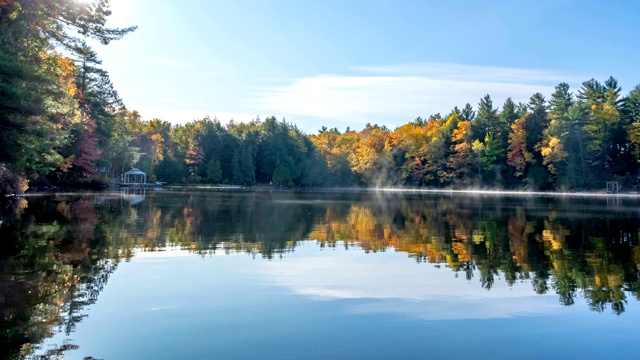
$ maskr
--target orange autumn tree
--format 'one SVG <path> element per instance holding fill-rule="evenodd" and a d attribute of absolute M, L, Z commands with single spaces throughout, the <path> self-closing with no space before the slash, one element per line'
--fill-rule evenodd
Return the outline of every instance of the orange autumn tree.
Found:
<path fill-rule="evenodd" d="M 360 183 L 378 186 L 382 186 L 394 184 L 397 180 L 397 175 L 393 166 L 391 152 L 392 148 L 390 143 L 389 130 L 385 127 L 380 127 L 376 125 L 369 125 L 357 135 L 357 141 L 353 143 L 348 158 L 352 170 Z"/>
<path fill-rule="evenodd" d="M 527 164 L 533 162 L 533 155 L 527 150 L 526 143 L 526 137 L 525 124 L 527 120 L 528 114 L 516 120 L 511 126 L 511 131 L 509 135 L 509 146 L 507 158 L 507 164 L 515 168 L 515 176 L 520 178 L 524 176 Z"/>
<path fill-rule="evenodd" d="M 466 120 L 462 121 L 459 121 L 451 136 L 451 155 L 448 159 L 449 177 L 453 181 L 459 183 L 467 183 L 471 177 L 472 169 L 472 152 L 470 140 L 470 132 L 469 132 L 471 121 Z"/>

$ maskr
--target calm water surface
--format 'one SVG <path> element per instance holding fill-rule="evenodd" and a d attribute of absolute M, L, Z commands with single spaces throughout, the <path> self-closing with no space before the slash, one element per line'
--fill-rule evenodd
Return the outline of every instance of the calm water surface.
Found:
<path fill-rule="evenodd" d="M 308 359 L 543 358 L 610 358 L 614 356 L 636 357 L 640 318 L 640 245 L 640 200 L 632 198 L 570 198 L 485 196 L 392 193 L 336 193 L 165 191 L 30 196 L 18 201 L 19 208 L 1 217 L 0 230 L 0 358 L 131 359 Z"/>

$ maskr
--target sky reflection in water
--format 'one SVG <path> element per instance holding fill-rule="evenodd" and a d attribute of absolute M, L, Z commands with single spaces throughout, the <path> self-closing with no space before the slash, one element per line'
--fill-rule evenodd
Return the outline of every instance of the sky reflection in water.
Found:
<path fill-rule="evenodd" d="M 238 254 L 204 257 L 173 252 L 159 257 L 134 257 L 131 262 L 122 264 L 95 305 L 71 337 L 80 347 L 79 352 L 68 352 L 69 358 L 81 358 L 85 353 L 104 358 L 267 358 L 278 359 L 313 358 L 408 358 L 473 356 L 477 358 L 512 358 L 513 354 L 524 351 L 524 358 L 606 357 L 615 344 L 617 354 L 632 354 L 638 313 L 635 306 L 619 317 L 587 311 L 583 300 L 573 307 L 559 305 L 555 294 L 536 295 L 527 281 L 510 286 L 500 281 L 489 291 L 446 270 L 408 261 L 405 254 L 394 252 L 367 254 L 356 248 L 319 249 L 317 242 L 307 242 L 284 258 L 268 260 Z M 60 344 L 65 336 L 57 336 L 51 342 Z"/>
<path fill-rule="evenodd" d="M 36 198 L 11 221 L 0 226 L 1 232 L 22 239 L 16 254 L 3 261 L 7 270 L 0 281 L 3 289 L 17 289 L 16 284 L 36 285 L 35 280 L 4 276 L 30 265 L 16 259 L 39 258 L 29 241 L 49 245 L 42 267 L 51 259 L 83 279 L 78 282 L 61 282 L 61 270 L 49 270 L 43 281 L 54 282 L 67 293 L 59 315 L 51 317 L 50 328 L 58 332 L 37 350 L 38 355 L 67 343 L 66 358 L 217 358 L 446 358 L 468 356 L 479 358 L 545 358 L 580 357 L 599 358 L 634 354 L 638 319 L 638 214 L 636 200 L 609 202 L 605 199 L 478 198 L 424 195 L 249 193 L 150 193 L 132 205 L 116 194 Z M 40 308 L 59 297 L 39 296 L 26 302 Z M 86 289 L 96 284 L 95 301 L 86 301 Z M 3 327 L 18 333 L 22 327 L 7 321 Z M 17 310 L 3 302 L 3 313 Z M 116 266 L 105 273 L 104 261 Z M 27 306 L 25 316 L 37 314 Z"/>

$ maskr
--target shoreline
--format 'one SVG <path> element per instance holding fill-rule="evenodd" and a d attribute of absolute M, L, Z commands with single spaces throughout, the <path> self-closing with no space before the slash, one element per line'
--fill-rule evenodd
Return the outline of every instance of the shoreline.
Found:
<path fill-rule="evenodd" d="M 15 194 L 4 196 L 5 200 L 24 197 L 51 195 L 105 194 L 118 194 L 127 190 L 134 192 L 143 191 L 166 191 L 170 192 L 193 191 L 238 192 L 252 192 L 261 193 L 265 192 L 320 193 L 377 193 L 455 195 L 511 197 L 541 197 L 590 198 L 618 198 L 639 199 L 640 195 L 636 192 L 610 192 L 600 191 L 568 192 L 509 190 L 485 189 L 431 189 L 409 188 L 388 188 L 326 187 L 299 188 L 268 186 L 252 186 L 248 187 L 231 185 L 197 185 L 185 184 L 183 185 L 172 185 L 141 187 L 132 187 L 110 188 L 89 190 L 85 189 L 55 189 L 40 191 L 27 192 L 23 194 Z"/>

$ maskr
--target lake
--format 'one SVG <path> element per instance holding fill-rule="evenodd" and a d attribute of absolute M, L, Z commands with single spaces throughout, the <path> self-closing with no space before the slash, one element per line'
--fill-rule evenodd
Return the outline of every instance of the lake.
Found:
<path fill-rule="evenodd" d="M 18 207 L 0 220 L 0 358 L 131 359 L 414 359 L 437 358 L 547 359 L 635 357 L 640 326 L 640 199 L 633 197 L 522 196 L 518 195 L 359 191 L 350 192 L 224 191 L 213 189 L 139 190 L 129 189 L 117 192 L 34 195 L 16 200 Z"/>

